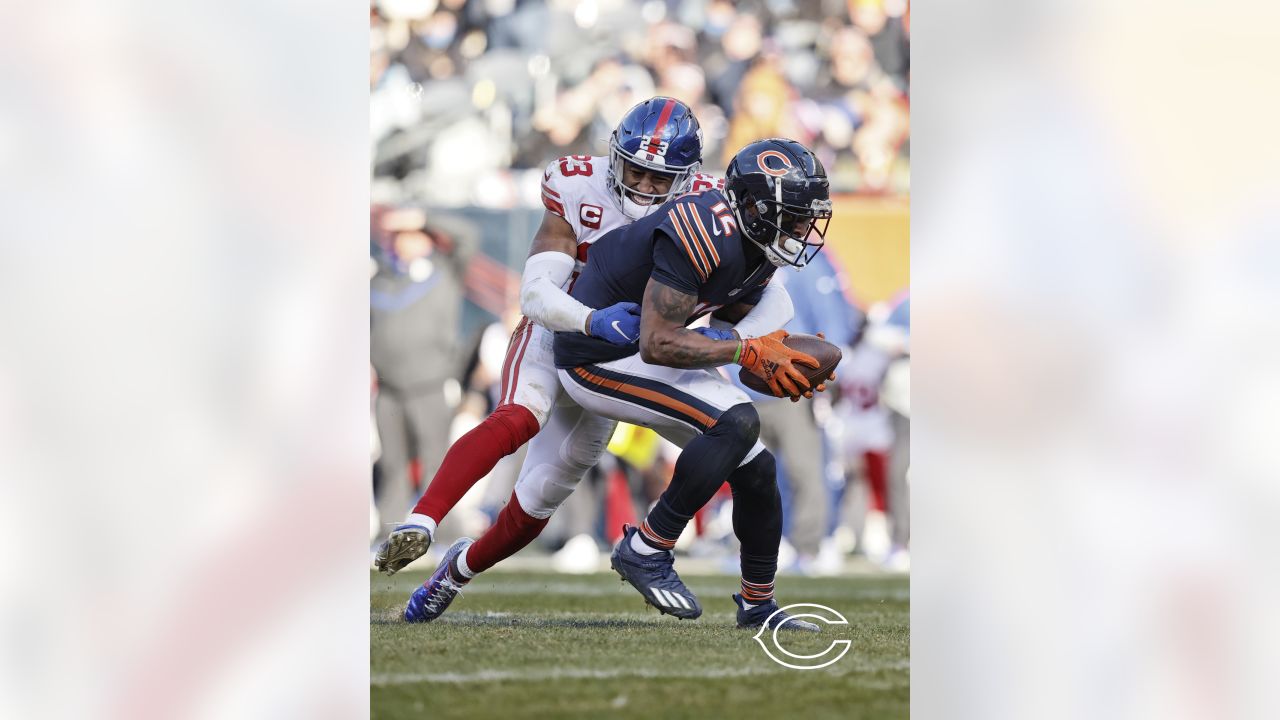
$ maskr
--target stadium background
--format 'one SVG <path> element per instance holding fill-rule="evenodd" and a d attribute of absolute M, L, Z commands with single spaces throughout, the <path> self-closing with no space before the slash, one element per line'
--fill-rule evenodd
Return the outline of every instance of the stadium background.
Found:
<path fill-rule="evenodd" d="M 538 181 L 547 162 L 567 154 L 606 154 L 608 135 L 626 108 L 653 95 L 671 95 L 691 105 L 705 132 L 704 171 L 719 175 L 735 149 L 759 137 L 784 136 L 799 140 L 819 153 L 831 177 L 835 206 L 827 244 L 830 279 L 811 269 L 787 279 L 793 284 L 837 281 L 833 299 L 849 312 L 808 308 L 825 322 L 842 317 L 844 328 L 816 327 L 858 343 L 858 367 L 841 367 L 841 388 L 805 408 L 821 436 L 823 463 L 812 463 L 816 477 L 781 478 L 785 497 L 795 481 L 821 487 L 829 500 L 820 563 L 811 551 L 784 550 L 784 571 L 821 574 L 908 568 L 905 478 L 909 408 L 906 391 L 909 194 L 909 9 L 905 0 L 713 2 L 385 0 L 371 3 L 371 254 L 374 384 L 376 510 L 370 513 L 375 539 L 400 517 L 405 494 L 387 490 L 399 465 L 387 453 L 405 454 L 414 495 L 432 473 L 448 442 L 487 414 L 509 331 L 517 316 L 520 270 L 542 213 Z M 609 458 L 557 516 L 540 542 L 562 570 L 595 569 L 620 520 L 660 493 L 674 454 L 647 431 L 618 433 Z M 503 462 L 440 529 L 444 537 L 480 532 L 508 495 L 523 452 Z M 406 385 L 428 386 L 439 428 L 388 429 L 378 405 Z M 703 535 L 688 549 L 712 570 L 734 571 L 732 537 L 710 509 L 697 525 Z M 788 501 L 788 538 L 795 526 Z"/>

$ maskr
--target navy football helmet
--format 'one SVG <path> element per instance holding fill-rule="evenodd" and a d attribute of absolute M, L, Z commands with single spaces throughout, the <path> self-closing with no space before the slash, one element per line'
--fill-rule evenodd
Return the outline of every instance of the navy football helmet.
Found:
<path fill-rule="evenodd" d="M 787 265 L 802 267 L 811 260 L 825 242 L 825 233 L 832 214 L 828 180 L 823 165 L 811 151 L 798 142 L 788 139 L 774 138 L 754 142 L 741 149 L 732 159 L 727 169 L 725 191 L 745 237 L 763 251 L 770 262 L 779 267 Z"/>
<path fill-rule="evenodd" d="M 656 97 L 638 104 L 626 113 L 610 137 L 610 165 L 608 182 L 617 196 L 624 214 L 633 219 L 639 219 L 664 202 L 687 191 L 700 167 L 702 150 L 702 131 L 690 108 L 680 101 L 666 97 Z M 667 193 L 644 193 L 624 186 L 625 163 L 672 176 L 672 182 Z"/>

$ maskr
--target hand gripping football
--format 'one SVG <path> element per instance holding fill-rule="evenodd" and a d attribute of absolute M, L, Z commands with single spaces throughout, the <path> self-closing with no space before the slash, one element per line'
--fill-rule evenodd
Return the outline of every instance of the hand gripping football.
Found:
<path fill-rule="evenodd" d="M 803 372 L 813 388 L 826 381 L 842 358 L 842 353 L 839 347 L 817 336 L 805 334 L 790 334 L 783 340 L 783 344 L 792 349 L 809 355 L 818 361 L 819 367 L 815 369 L 806 364 L 798 363 L 794 365 Z M 773 396 L 773 392 L 763 379 L 744 368 L 739 371 L 739 377 L 746 387 L 763 394 Z"/>

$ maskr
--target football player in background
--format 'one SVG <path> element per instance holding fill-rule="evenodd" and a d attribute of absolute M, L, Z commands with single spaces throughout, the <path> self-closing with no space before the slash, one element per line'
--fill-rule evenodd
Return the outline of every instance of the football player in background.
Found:
<path fill-rule="evenodd" d="M 570 294 L 588 307 L 643 301 L 639 334 L 631 343 L 617 344 L 579 333 L 556 332 L 553 350 L 561 384 L 583 412 L 649 427 L 682 448 L 671 482 L 639 528 L 627 527 L 612 556 L 612 567 L 662 613 L 696 619 L 703 609 L 675 572 L 672 547 L 691 518 L 727 480 L 734 497 L 733 525 L 741 543 L 742 593 L 734 595 L 739 627 L 776 626 L 789 620 L 772 597 L 783 518 L 773 456 L 759 441 L 759 417 L 748 397 L 713 368 L 737 362 L 767 382 L 777 396 L 812 396 L 814 389 L 794 362 L 818 367 L 817 361 L 782 344 L 793 308 L 785 290 L 768 282 L 779 266 L 803 267 L 820 247 L 831 213 L 826 174 L 815 155 L 795 141 L 772 139 L 751 144 L 736 155 L 728 168 L 725 188 L 688 193 L 625 228 L 615 230 L 594 247 Z M 463 537 L 450 548 L 433 577 L 414 593 L 404 614 L 409 621 L 435 619 L 479 570 L 471 558 L 493 529 L 475 543 Z M 582 473 L 557 478 L 522 472 L 514 493 L 524 510 L 547 518 L 572 490 Z M 710 313 L 713 327 L 689 329 L 685 326 Z M 786 628 L 818 631 L 817 625 L 793 619 Z M 540 435 L 531 447 L 529 465 L 537 448 L 550 437 Z"/>
<path fill-rule="evenodd" d="M 492 470 L 499 459 L 516 451 L 550 422 L 565 434 L 573 432 L 578 448 L 569 458 L 556 451 L 527 460 L 521 476 L 532 471 L 547 482 L 572 488 L 601 455 L 617 422 L 585 413 L 568 401 L 562 410 L 556 410 L 561 391 L 552 357 L 552 332 L 575 333 L 610 345 L 631 346 L 639 333 L 639 304 L 626 301 L 599 306 L 587 306 L 566 293 L 581 269 L 592 244 L 609 231 L 640 219 L 678 193 L 715 187 L 720 180 L 701 174 L 702 132 L 689 107 L 673 98 L 655 97 L 630 109 L 611 135 L 609 157 L 577 155 L 559 158 L 548 165 L 543 177 L 542 198 L 546 210 L 525 265 L 521 290 L 522 318 L 511 337 L 503 369 L 500 401 L 492 414 L 454 443 L 409 516 L 376 551 L 374 567 L 391 575 L 427 552 L 439 523 L 471 487 Z M 469 552 L 465 561 L 477 572 L 533 541 L 551 515 L 528 512 L 519 493 L 515 491 L 490 530 Z"/>

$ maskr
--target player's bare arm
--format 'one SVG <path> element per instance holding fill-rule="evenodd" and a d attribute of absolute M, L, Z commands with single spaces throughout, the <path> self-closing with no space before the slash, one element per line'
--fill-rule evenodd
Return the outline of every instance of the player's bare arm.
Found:
<path fill-rule="evenodd" d="M 575 257 L 577 241 L 571 225 L 563 218 L 549 211 L 544 211 L 543 220 L 533 239 L 529 253 L 529 257 L 545 252 L 552 251 L 563 253 L 571 257 Z"/>
<path fill-rule="evenodd" d="M 698 302 L 696 296 L 684 293 L 650 278 L 645 291 L 641 313 L 640 344 L 641 357 L 646 362 L 680 368 L 714 367 L 732 363 L 739 346 L 738 341 L 717 341 L 684 327 Z"/>

